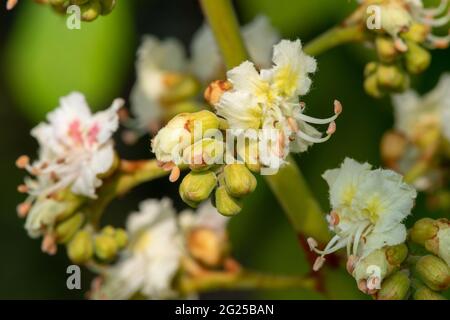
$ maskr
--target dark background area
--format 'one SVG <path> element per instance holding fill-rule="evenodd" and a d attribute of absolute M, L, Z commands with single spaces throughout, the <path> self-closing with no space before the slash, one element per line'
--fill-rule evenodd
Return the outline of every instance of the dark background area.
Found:
<path fill-rule="evenodd" d="M 194 32 L 204 22 L 197 0 L 121 0 L 113 13 L 90 24 L 82 23 L 82 30 L 67 30 L 64 18 L 55 14 L 47 7 L 25 0 L 21 0 L 15 10 L 7 13 L 3 6 L 0 10 L 0 245 L 0 298 L 51 298 L 66 299 L 81 298 L 88 288 L 91 275 L 83 270 L 83 290 L 69 291 L 66 287 L 66 268 L 70 263 L 62 249 L 53 258 L 40 252 L 40 241 L 29 239 L 23 227 L 24 222 L 17 217 L 15 207 L 24 197 L 16 192 L 16 186 L 21 183 L 24 173 L 14 168 L 15 159 L 22 154 L 36 155 L 36 144 L 29 134 L 31 128 L 44 119 L 47 112 L 57 106 L 59 97 L 75 89 L 85 93 L 91 106 L 98 109 L 106 108 L 116 96 L 128 98 L 134 80 L 134 57 L 141 35 L 154 34 L 161 38 L 171 36 L 181 39 L 187 48 Z M 305 99 L 309 115 L 326 116 L 331 112 L 333 99 L 338 99 L 344 104 L 344 113 L 338 121 L 338 131 L 329 143 L 314 146 L 309 152 L 296 157 L 312 189 L 320 201 L 324 210 L 328 210 L 326 185 L 320 176 L 326 169 L 336 167 L 347 156 L 379 166 L 379 142 L 383 132 L 392 126 L 392 109 L 389 99 L 374 100 L 363 92 L 363 69 L 372 52 L 357 44 L 334 49 L 318 58 L 319 70 L 314 76 L 312 90 Z M 283 213 L 264 182 L 260 179 L 257 191 L 246 202 L 244 211 L 232 220 L 230 228 L 235 255 L 246 267 L 269 272 L 291 274 L 303 274 L 309 271 L 295 237 Z M 356 1 L 338 0 L 236 0 L 236 5 L 240 21 L 245 24 L 258 14 L 266 14 L 286 39 L 299 38 L 306 42 L 336 23 L 353 10 Z M 123 224 L 127 214 L 137 208 L 138 201 L 150 197 L 158 198 L 170 194 L 179 208 L 183 207 L 178 198 L 177 186 L 163 179 L 140 186 L 135 192 L 115 202 L 105 214 L 104 223 Z M 449 50 L 433 52 L 433 61 L 429 70 L 413 82 L 413 86 L 424 92 L 435 85 L 440 74 L 450 69 Z M 329 280 L 338 289 L 340 298 L 361 298 L 350 275 L 341 274 Z M 150 158 L 148 139 L 144 139 L 134 148 L 118 144 L 119 152 L 123 158 Z M 277 298 L 320 298 L 317 294 L 309 292 L 260 292 L 254 297 Z M 415 209 L 418 215 L 425 214 L 421 209 Z"/>

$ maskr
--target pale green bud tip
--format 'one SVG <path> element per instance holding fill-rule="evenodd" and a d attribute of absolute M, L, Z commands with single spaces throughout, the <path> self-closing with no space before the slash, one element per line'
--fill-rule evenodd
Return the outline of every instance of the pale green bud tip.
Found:
<path fill-rule="evenodd" d="M 257 183 L 256 179 L 247 167 L 243 164 L 231 164 L 224 167 L 224 180 L 226 188 L 228 192 L 231 196 L 238 197 L 242 197 L 247 195 L 251 193 L 255 190 Z"/>
<path fill-rule="evenodd" d="M 202 127 L 202 132 L 204 132 L 210 129 L 218 129 L 220 123 L 219 119 L 215 114 L 211 112 L 206 110 L 201 111 L 189 114 L 188 119 L 186 126 L 188 130 L 192 133 L 194 133 L 194 129 L 197 124 L 201 123 Z"/>
<path fill-rule="evenodd" d="M 409 234 L 411 241 L 412 241 L 420 245 L 424 245 L 426 241 L 431 239 L 435 237 L 440 229 L 436 225 L 434 220 L 430 218 L 424 218 L 417 221 L 411 229 Z"/>
<path fill-rule="evenodd" d="M 376 296 L 378 300 L 402 300 L 406 298 L 408 294 L 410 286 L 410 280 L 407 272 L 402 271 L 398 271 L 390 276 L 382 282 L 381 288 L 378 292 Z"/>
<path fill-rule="evenodd" d="M 198 203 L 203 201 L 207 199 L 216 186 L 217 182 L 216 176 L 213 172 L 209 171 L 203 171 L 199 172 L 191 172 L 187 175 L 185 177 L 180 185 L 179 190 L 180 195 L 183 200 L 189 205 L 193 203 Z"/>
<path fill-rule="evenodd" d="M 446 263 L 441 259 L 432 255 L 428 255 L 420 258 L 417 262 L 415 267 L 415 271 L 420 279 L 431 289 L 437 291 L 444 291 L 449 287 L 450 283 L 450 269 Z"/>
<path fill-rule="evenodd" d="M 405 59 L 407 70 L 412 74 L 419 74 L 426 70 L 429 66 L 431 62 L 431 54 L 425 49 L 419 45 L 412 41 L 408 41 L 408 50 L 405 54 Z"/>
<path fill-rule="evenodd" d="M 225 216 L 233 216 L 239 213 L 242 209 L 242 207 L 238 199 L 235 198 L 228 194 L 228 193 L 225 186 L 221 186 L 216 189 L 215 196 L 215 204 L 217 209 L 219 213 Z"/>
<path fill-rule="evenodd" d="M 57 225 L 55 230 L 56 236 L 56 240 L 60 243 L 65 243 L 69 241 L 73 236 L 80 228 L 82 225 L 84 221 L 84 216 L 82 213 L 78 213 Z"/>
<path fill-rule="evenodd" d="M 97 257 L 101 260 L 105 261 L 109 261 L 115 258 L 116 255 L 118 250 L 118 246 L 114 237 L 108 235 L 100 234 L 102 235 L 98 235 L 95 239 L 95 253 Z"/>
<path fill-rule="evenodd" d="M 416 300 L 447 300 L 445 297 L 438 293 L 433 291 L 430 289 L 424 286 L 422 286 L 416 290 L 413 296 L 413 299 Z"/>
<path fill-rule="evenodd" d="M 71 261 L 77 264 L 85 263 L 92 257 L 93 253 L 93 243 L 91 234 L 85 230 L 77 232 L 67 246 L 67 252 L 69 257 Z"/>

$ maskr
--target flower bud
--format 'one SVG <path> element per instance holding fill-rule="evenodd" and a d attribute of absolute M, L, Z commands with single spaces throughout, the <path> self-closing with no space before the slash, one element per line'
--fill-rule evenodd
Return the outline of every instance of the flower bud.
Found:
<path fill-rule="evenodd" d="M 378 36 L 375 41 L 376 48 L 378 56 L 381 62 L 390 63 L 394 61 L 398 55 L 398 52 L 395 47 L 394 42 L 391 38 L 380 36 Z"/>
<path fill-rule="evenodd" d="M 433 291 L 425 286 L 419 286 L 421 287 L 417 289 L 414 294 L 413 297 L 414 300 L 446 300 L 446 298 L 440 294 L 436 292 Z"/>
<path fill-rule="evenodd" d="M 81 13 L 81 17 L 83 21 L 89 21 L 89 22 L 94 20 L 99 16 L 102 11 L 102 8 L 99 0 L 92 0 L 87 3 L 80 6 Z"/>
<path fill-rule="evenodd" d="M 381 64 L 377 69 L 377 75 L 378 85 L 382 88 L 391 91 L 402 91 L 407 85 L 408 81 L 407 77 L 402 70 L 398 67 L 394 65 L 385 65 Z"/>
<path fill-rule="evenodd" d="M 427 240 L 434 238 L 437 234 L 439 230 L 435 224 L 435 220 L 428 218 L 424 218 L 417 221 L 411 229 L 409 235 L 411 241 L 423 246 Z"/>
<path fill-rule="evenodd" d="M 101 231 L 101 234 L 113 237 L 115 236 L 116 231 L 114 227 L 110 225 L 106 225 L 108 226 L 103 227 Z"/>
<path fill-rule="evenodd" d="M 116 0 L 100 0 L 101 5 L 102 9 L 101 15 L 107 15 L 112 12 L 117 2 Z"/>
<path fill-rule="evenodd" d="M 128 242 L 128 236 L 127 232 L 123 229 L 121 228 L 119 228 L 115 230 L 115 234 L 114 237 L 117 245 L 119 249 L 122 249 L 127 246 Z"/>
<path fill-rule="evenodd" d="M 388 261 L 390 266 L 394 267 L 398 267 L 399 266 L 404 262 L 408 255 L 408 247 L 404 244 L 401 244 L 389 247 L 385 248 L 385 253 L 387 261 Z"/>
<path fill-rule="evenodd" d="M 67 244 L 67 252 L 69 257 L 71 261 L 77 264 L 81 264 L 87 262 L 92 257 L 93 253 L 93 243 L 91 234 L 87 231 L 83 230 L 76 233 L 71 241 Z"/>
<path fill-rule="evenodd" d="M 69 241 L 75 233 L 79 230 L 82 225 L 84 221 L 84 214 L 80 213 L 78 213 L 73 216 L 62 222 L 57 225 L 55 230 L 56 236 L 56 240 L 60 243 L 65 243 Z"/>
<path fill-rule="evenodd" d="M 406 67 L 409 73 L 414 74 L 419 74 L 426 70 L 429 66 L 431 62 L 431 54 L 425 49 L 419 45 L 412 41 L 408 41 L 408 50 L 405 54 L 405 59 Z"/>
<path fill-rule="evenodd" d="M 215 114 L 211 112 L 206 110 L 202 110 L 194 113 L 189 114 L 188 120 L 186 124 L 186 129 L 193 133 L 197 133 L 194 131 L 197 124 L 201 124 L 202 128 L 199 132 L 202 134 L 211 129 L 219 129 L 219 125 L 220 123 L 218 118 Z M 197 140 L 202 137 L 195 137 Z"/>
<path fill-rule="evenodd" d="M 221 186 L 216 189 L 215 196 L 215 205 L 219 213 L 225 216 L 233 216 L 237 214 L 242 210 L 242 206 L 239 201 L 239 199 L 237 199 L 228 194 L 225 186 Z"/>
<path fill-rule="evenodd" d="M 435 256 L 431 255 L 427 255 L 420 258 L 417 262 L 415 267 L 415 271 L 419 278 L 431 289 L 437 291 L 444 291 L 449 287 L 450 283 L 450 269 L 448 265 L 441 259 Z"/>
<path fill-rule="evenodd" d="M 403 300 L 407 297 L 411 283 L 407 272 L 402 271 L 398 271 L 390 276 L 382 282 L 381 288 L 378 292 L 376 296 L 378 300 Z"/>
<path fill-rule="evenodd" d="M 383 135 L 380 148 L 381 149 L 381 153 L 383 160 L 388 166 L 393 167 L 395 166 L 398 160 L 402 157 L 405 152 L 407 143 L 406 139 L 403 135 L 398 133 L 394 131 L 388 131 Z"/>
<path fill-rule="evenodd" d="M 416 43 L 421 43 L 425 42 L 430 32 L 429 27 L 423 24 L 415 23 L 413 23 L 410 27 L 408 31 L 403 33 L 402 37 L 408 40 L 410 40 Z"/>
<path fill-rule="evenodd" d="M 224 143 L 218 140 L 209 138 L 205 138 L 195 143 L 183 151 L 183 159 L 184 163 L 188 164 L 191 169 L 195 171 L 200 171 L 209 169 L 212 165 L 219 164 L 223 164 L 224 150 Z"/>
<path fill-rule="evenodd" d="M 109 261 L 115 258 L 118 251 L 118 246 L 116 242 L 114 237 L 107 235 L 102 234 L 95 237 L 94 244 L 95 253 L 98 258 L 103 261 Z"/>
<path fill-rule="evenodd" d="M 221 97 L 224 93 L 232 88 L 232 84 L 229 81 L 225 80 L 216 80 L 211 83 L 206 89 L 204 93 L 204 97 L 207 102 L 211 105 L 215 105 L 219 102 Z"/>
<path fill-rule="evenodd" d="M 196 259 L 202 263 L 209 267 L 215 267 L 219 266 L 222 261 L 224 251 L 223 242 L 219 237 L 213 230 L 206 228 L 198 228 L 193 230 L 188 234 L 187 239 L 187 244 L 190 254 Z"/>
<path fill-rule="evenodd" d="M 225 166 L 224 171 L 224 180 L 227 191 L 231 196 L 239 198 L 247 195 L 251 193 L 255 190 L 257 183 L 256 179 L 254 176 L 244 164 L 231 164 Z"/>
<path fill-rule="evenodd" d="M 216 186 L 217 182 L 216 176 L 213 172 L 209 171 L 194 172 L 194 171 L 186 175 L 181 183 L 179 188 L 179 192 L 181 197 L 188 205 L 195 205 L 207 199 Z"/>
<path fill-rule="evenodd" d="M 364 88 L 366 92 L 366 93 L 375 98 L 380 98 L 384 95 L 380 88 L 378 84 L 378 79 L 376 74 L 374 74 L 367 77 L 366 78 L 364 82 Z"/>
<path fill-rule="evenodd" d="M 190 99 L 198 94 L 200 86 L 198 82 L 194 77 L 182 74 L 166 73 L 163 78 L 163 82 L 166 88 L 164 95 L 160 98 L 160 102 L 164 105 L 169 105 L 173 104 Z"/>

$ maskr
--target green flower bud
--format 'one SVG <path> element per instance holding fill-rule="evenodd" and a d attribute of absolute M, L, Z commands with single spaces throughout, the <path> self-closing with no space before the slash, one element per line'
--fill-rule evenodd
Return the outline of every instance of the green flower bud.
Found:
<path fill-rule="evenodd" d="M 395 267 L 399 266 L 404 262 L 407 257 L 408 253 L 408 247 L 404 244 L 398 244 L 400 245 L 393 246 L 386 248 L 385 252 L 386 258 L 390 265 L 391 266 Z"/>
<path fill-rule="evenodd" d="M 107 235 L 102 234 L 95 237 L 94 246 L 96 256 L 101 260 L 104 261 L 109 261 L 115 258 L 118 251 L 118 246 L 116 242 L 114 237 Z"/>
<path fill-rule="evenodd" d="M 422 286 L 416 290 L 413 296 L 413 299 L 416 300 L 447 300 L 445 297 L 438 293 L 433 291 L 430 289 L 424 286 Z"/>
<path fill-rule="evenodd" d="M 196 204 L 206 200 L 217 185 L 217 180 L 216 176 L 213 172 L 209 171 L 203 171 L 199 172 L 191 172 L 187 175 L 185 177 L 180 185 L 179 190 L 180 195 L 183 200 L 189 205 Z"/>
<path fill-rule="evenodd" d="M 242 197 L 247 195 L 251 193 L 255 190 L 257 184 L 257 180 L 254 176 L 244 164 L 232 164 L 230 165 L 226 165 L 224 169 L 224 180 L 227 191 L 231 196 L 236 197 Z"/>
<path fill-rule="evenodd" d="M 84 21 L 89 21 L 89 22 L 94 20 L 99 16 L 102 11 L 102 8 L 99 0 L 91 0 L 91 1 L 87 3 L 80 6 L 81 14 L 81 19 Z"/>
<path fill-rule="evenodd" d="M 395 47 L 394 42 L 391 38 L 380 36 L 376 38 L 375 43 L 376 48 L 378 56 L 380 60 L 380 61 L 388 63 L 394 62 L 397 56 L 398 56 L 398 52 Z"/>
<path fill-rule="evenodd" d="M 428 50 L 425 49 L 419 45 L 412 41 L 408 41 L 408 50 L 405 54 L 405 61 L 406 67 L 409 73 L 414 74 L 419 74 L 426 70 L 429 66 L 431 62 L 431 55 Z"/>
<path fill-rule="evenodd" d="M 199 133 L 204 134 L 207 130 L 214 129 L 218 129 L 220 123 L 218 118 L 215 114 L 211 112 L 206 110 L 202 110 L 194 113 L 186 114 L 181 114 L 178 116 L 187 116 L 187 121 L 185 126 L 187 130 L 188 130 L 192 133 L 198 133 L 194 130 L 196 125 L 201 123 L 202 129 L 201 131 L 197 129 Z M 193 142 L 197 140 L 197 139 L 201 137 L 194 137 L 197 138 Z"/>
<path fill-rule="evenodd" d="M 164 77 L 163 81 L 166 85 L 167 90 L 163 97 L 160 98 L 160 102 L 164 105 L 169 105 L 190 99 L 198 94 L 200 90 L 200 85 L 196 78 L 188 75 L 180 74 L 167 73 Z"/>
<path fill-rule="evenodd" d="M 428 26 L 424 25 L 426 24 L 413 23 L 410 27 L 408 31 L 403 33 L 402 37 L 408 40 L 410 40 L 416 43 L 421 43 L 425 42 L 430 31 Z"/>
<path fill-rule="evenodd" d="M 123 229 L 121 228 L 119 228 L 115 230 L 115 235 L 114 237 L 116 242 L 119 249 L 123 249 L 128 243 L 128 236 L 127 232 Z"/>
<path fill-rule="evenodd" d="M 80 213 L 78 213 L 73 216 L 62 222 L 57 225 L 55 230 L 56 238 L 59 243 L 65 243 L 69 241 L 73 236 L 80 228 L 82 225 L 84 221 L 84 214 Z"/>
<path fill-rule="evenodd" d="M 377 73 L 378 85 L 383 89 L 391 91 L 401 91 L 407 87 L 408 79 L 404 72 L 398 67 L 394 65 L 380 65 L 377 69 Z"/>
<path fill-rule="evenodd" d="M 84 230 L 77 232 L 67 246 L 67 252 L 69 257 L 71 261 L 77 264 L 81 264 L 86 262 L 92 258 L 93 252 L 93 243 L 91 234 L 87 231 Z"/>
<path fill-rule="evenodd" d="M 438 234 L 439 228 L 435 224 L 435 220 L 428 218 L 424 218 L 417 221 L 411 229 L 409 235 L 411 241 L 423 246 L 427 240 L 434 238 Z"/>
<path fill-rule="evenodd" d="M 403 300 L 407 297 L 409 290 L 411 282 L 407 273 L 403 271 L 398 271 L 387 278 L 383 282 L 380 289 L 377 294 L 377 300 Z"/>
<path fill-rule="evenodd" d="M 225 186 L 221 186 L 216 189 L 215 196 L 215 205 L 219 213 L 225 216 L 233 216 L 237 214 L 242 210 L 242 206 L 239 200 L 229 195 Z"/>
<path fill-rule="evenodd" d="M 107 15 L 112 12 L 117 2 L 116 0 L 102 0 L 100 1 L 102 9 L 101 15 Z"/>
<path fill-rule="evenodd" d="M 209 138 L 205 138 L 195 143 L 183 151 L 183 160 L 187 165 L 188 163 L 191 170 L 198 171 L 208 170 L 212 165 L 223 163 L 224 157 L 224 143 L 215 139 Z"/>
<path fill-rule="evenodd" d="M 375 98 L 381 98 L 384 94 L 381 90 L 378 84 L 378 79 L 376 74 L 374 74 L 367 77 L 364 82 L 364 88 L 366 92 L 366 93 Z"/>
<path fill-rule="evenodd" d="M 115 236 L 116 230 L 113 226 L 110 225 L 106 225 L 108 226 L 103 227 L 100 234 L 109 236 L 113 237 Z"/>
<path fill-rule="evenodd" d="M 367 77 L 368 77 L 373 74 L 377 72 L 376 71 L 379 65 L 379 63 L 375 62 L 372 61 L 372 62 L 367 63 L 364 70 L 364 76 Z"/>
<path fill-rule="evenodd" d="M 435 256 L 431 255 L 427 255 L 420 258 L 417 262 L 415 267 L 415 271 L 419 278 L 431 289 L 437 291 L 444 291 L 449 287 L 450 283 L 450 269 L 446 263 L 441 259 Z"/>

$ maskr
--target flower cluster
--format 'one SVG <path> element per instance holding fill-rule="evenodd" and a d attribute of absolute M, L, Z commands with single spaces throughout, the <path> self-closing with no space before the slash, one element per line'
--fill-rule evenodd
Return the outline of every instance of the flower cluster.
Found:
<path fill-rule="evenodd" d="M 317 119 L 304 114 L 305 104 L 299 101 L 299 97 L 308 93 L 312 82 L 309 75 L 316 71 L 316 61 L 302 51 L 302 46 L 300 40 L 293 41 L 283 40 L 273 47 L 273 68 L 258 71 L 252 62 L 246 61 L 227 72 L 227 78 L 230 85 L 221 96 L 213 101 L 217 114 L 226 120 L 229 127 L 234 135 L 249 135 L 249 131 L 256 130 L 257 136 L 261 143 L 257 148 L 261 151 L 261 145 L 267 148 L 267 152 L 260 152 L 257 156 L 261 165 L 272 168 L 278 168 L 284 164 L 286 158 L 290 152 L 304 152 L 313 144 L 327 141 L 336 129 L 335 120 L 342 111 L 342 105 L 335 100 L 334 116 L 327 119 Z M 325 137 L 309 124 L 328 124 L 327 134 Z M 252 142 L 256 143 L 253 138 Z"/>
<path fill-rule="evenodd" d="M 215 209 L 210 205 L 206 204 L 200 207 L 197 212 L 186 210 L 177 215 L 169 199 L 165 198 L 161 200 L 146 200 L 140 204 L 139 211 L 130 215 L 127 221 L 127 229 L 129 236 L 129 244 L 121 254 L 119 261 L 115 264 L 106 268 L 103 274 L 94 283 L 90 298 L 101 299 L 128 299 L 134 297 L 142 297 L 154 299 L 158 299 L 178 296 L 177 279 L 187 276 L 194 276 L 211 268 L 220 269 L 223 265 L 226 254 L 226 229 L 227 219 L 217 214 Z"/>
<path fill-rule="evenodd" d="M 210 28 L 205 24 L 194 35 L 190 49 L 192 56 L 189 60 L 181 42 L 172 38 L 160 40 L 153 36 L 145 36 L 138 51 L 136 66 L 137 80 L 131 95 L 131 110 L 135 118 L 125 120 L 124 124 L 131 130 L 124 133 L 124 140 L 130 143 L 134 142 L 139 136 L 148 132 L 155 134 L 161 124 L 165 123 L 178 113 L 198 111 L 202 107 L 198 97 L 201 84 L 205 85 L 210 81 L 222 77 L 224 70 L 222 59 Z M 270 57 L 273 45 L 279 40 L 279 36 L 266 17 L 258 16 L 250 23 L 242 28 L 243 36 L 246 41 L 250 55 L 259 66 L 270 66 Z"/>
<path fill-rule="evenodd" d="M 372 62 L 367 65 L 365 73 L 366 78 L 365 85 L 366 92 L 375 97 L 379 97 L 388 92 L 401 92 L 409 87 L 409 74 L 419 74 L 429 67 L 431 56 L 428 49 L 440 49 L 448 47 L 450 40 L 450 34 L 441 37 L 433 34 L 433 28 L 445 26 L 449 22 L 450 14 L 447 9 L 449 1 L 443 0 L 437 8 L 424 8 L 422 0 L 362 0 L 360 9 L 346 22 L 350 24 L 361 24 L 368 28 L 368 38 L 374 46 L 378 56 L 379 62 Z"/>
<path fill-rule="evenodd" d="M 435 89 L 421 98 L 415 91 L 408 91 L 402 94 L 393 96 L 393 101 L 395 112 L 395 129 L 386 133 L 383 139 L 381 147 L 382 155 L 386 164 L 397 171 L 407 174 L 411 171 L 414 175 L 412 179 L 417 189 L 424 190 L 431 190 L 445 183 L 446 174 L 445 163 L 449 156 L 450 130 L 450 75 L 444 74 Z M 413 172 L 416 168 L 421 168 L 417 174 Z"/>
<path fill-rule="evenodd" d="M 325 260 L 324 256 L 343 248 L 347 247 L 348 263 L 348 269 L 359 282 L 363 280 L 367 281 L 366 286 L 374 279 L 363 278 L 367 275 L 365 269 L 360 273 L 360 263 L 368 263 L 367 259 L 372 260 L 380 260 L 377 255 L 384 256 L 387 248 L 401 244 L 406 240 L 407 232 L 402 222 L 411 212 L 417 192 L 410 186 L 404 183 L 400 175 L 392 171 L 379 169 L 371 171 L 371 166 L 366 163 L 362 164 L 347 158 L 343 163 L 340 168 L 326 171 L 323 176 L 330 188 L 329 194 L 332 210 L 328 217 L 330 229 L 336 234 L 323 250 L 317 249 L 317 244 L 311 237 L 308 241 L 312 250 L 320 254 L 313 269 L 317 270 L 321 267 Z M 380 276 L 376 281 L 382 283 Z"/>
<path fill-rule="evenodd" d="M 117 162 L 112 136 L 118 127 L 118 110 L 124 104 L 121 99 L 115 100 L 109 109 L 92 114 L 82 94 L 75 92 L 60 99 L 60 106 L 48 115 L 48 122 L 41 123 L 32 130 L 32 136 L 36 138 L 39 144 L 39 158 L 30 164 L 29 156 L 20 156 L 16 163 L 19 168 L 25 169 L 33 178 L 27 177 L 24 184 L 18 187 L 19 191 L 28 194 L 26 201 L 18 206 L 18 214 L 23 217 L 27 216 L 26 227 L 30 235 L 34 237 L 51 232 L 55 222 L 71 215 L 80 205 L 84 198 L 96 198 L 96 189 L 102 185 L 102 179 L 108 176 L 114 169 Z"/>

